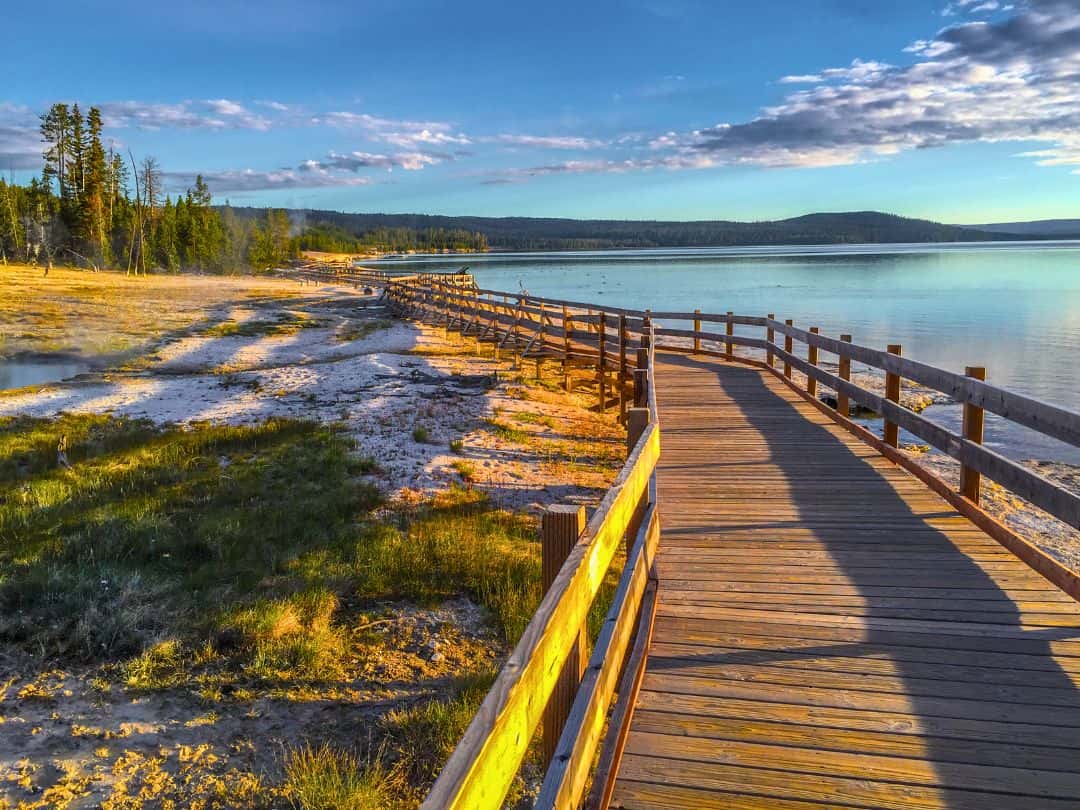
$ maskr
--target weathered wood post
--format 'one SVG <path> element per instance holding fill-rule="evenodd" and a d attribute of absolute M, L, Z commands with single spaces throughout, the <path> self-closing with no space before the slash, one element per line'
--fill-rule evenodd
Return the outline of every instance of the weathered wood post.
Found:
<path fill-rule="evenodd" d="M 898 404 L 900 399 L 901 377 L 897 374 L 886 372 L 885 398 Z M 884 441 L 893 447 L 898 447 L 899 431 L 899 425 L 886 419 L 884 426 Z M 890 344 L 887 348 L 888 353 L 900 356 L 903 348 L 898 344 Z"/>
<path fill-rule="evenodd" d="M 839 356 L 839 361 L 838 376 L 843 380 L 850 381 L 851 363 L 851 357 L 842 353 Z M 837 391 L 837 409 L 840 414 L 845 417 L 849 417 L 850 413 L 850 402 L 847 394 Z M 852 343 L 852 336 L 849 334 L 840 335 L 840 340 L 843 342 Z"/>
<path fill-rule="evenodd" d="M 767 341 L 766 354 L 767 364 L 771 369 L 774 365 L 774 355 L 772 349 L 775 338 L 775 332 L 772 326 L 768 324 L 766 331 L 766 343 Z M 775 314 L 769 313 L 767 316 L 767 321 L 772 322 L 775 318 Z"/>
<path fill-rule="evenodd" d="M 619 366 L 618 377 L 619 421 L 625 423 L 626 419 L 627 404 L 626 400 L 627 374 L 628 367 L 627 362 L 627 319 L 625 314 L 619 314 L 618 339 Z"/>
<path fill-rule="evenodd" d="M 701 341 L 700 337 L 701 327 L 701 320 L 699 317 L 695 317 L 693 324 L 693 328 L 696 334 L 693 339 L 693 348 L 695 354 L 700 353 L 701 349 Z M 695 309 L 694 312 L 695 316 L 700 315 L 701 311 L 700 309 Z"/>
<path fill-rule="evenodd" d="M 551 587 L 564 563 L 584 531 L 586 524 L 586 511 L 582 505 L 553 505 L 546 508 L 542 516 L 541 531 L 542 555 L 542 582 L 545 593 Z M 542 749 L 545 766 L 550 763 L 555 753 L 557 744 L 584 673 L 587 661 L 585 631 L 582 627 L 558 678 L 543 715 Z"/>
<path fill-rule="evenodd" d="M 726 360 L 731 360 L 733 356 L 733 343 L 732 339 L 734 328 L 733 315 L 735 314 L 731 311 L 728 311 L 726 321 L 726 330 L 725 353 Z"/>
<path fill-rule="evenodd" d="M 627 438 L 627 450 L 628 454 L 633 450 L 648 425 L 649 421 L 650 411 L 648 407 L 641 406 L 628 409 Z"/>
<path fill-rule="evenodd" d="M 564 339 L 563 365 L 564 385 L 564 390 L 568 392 L 571 390 L 570 367 L 571 340 L 572 322 L 567 305 L 562 305 L 562 312 Z"/>
<path fill-rule="evenodd" d="M 808 361 L 810 365 L 817 366 L 818 362 L 818 347 L 808 343 Z M 808 374 L 807 377 L 807 393 L 816 398 L 817 388 L 817 380 Z M 814 326 L 809 328 L 810 334 L 819 334 L 819 327 Z"/>
<path fill-rule="evenodd" d="M 649 350 L 643 346 L 637 350 L 636 367 L 633 373 L 633 403 L 634 407 L 641 407 L 645 406 L 647 401 L 648 381 L 648 362 Z"/>
<path fill-rule="evenodd" d="M 546 310 L 544 301 L 540 301 L 539 325 L 537 337 L 538 347 L 537 354 L 535 360 L 535 380 L 540 381 L 542 377 L 542 366 L 543 358 L 546 346 Z"/>
<path fill-rule="evenodd" d="M 606 346 L 606 315 L 602 309 L 599 313 L 598 330 L 598 389 L 599 409 L 601 413 L 606 413 L 607 395 Z"/>
<path fill-rule="evenodd" d="M 785 335 L 784 346 L 784 351 L 789 355 L 793 353 L 793 338 L 789 335 Z M 783 368 L 784 377 L 791 380 L 792 372 L 791 363 L 785 360 Z M 785 320 L 785 325 L 789 326 L 793 326 L 793 320 L 790 319 Z"/>
<path fill-rule="evenodd" d="M 984 411 L 981 407 L 968 403 L 964 403 L 963 408 L 962 430 L 964 438 L 976 444 L 982 444 L 984 437 Z M 962 464 L 960 474 L 960 493 L 975 504 L 979 504 L 981 476 L 979 472 Z M 984 367 L 966 367 L 965 376 L 985 382 L 986 375 Z"/>

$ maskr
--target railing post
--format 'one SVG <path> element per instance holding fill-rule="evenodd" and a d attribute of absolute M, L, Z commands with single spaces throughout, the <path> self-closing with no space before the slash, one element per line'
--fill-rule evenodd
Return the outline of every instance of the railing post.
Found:
<path fill-rule="evenodd" d="M 648 407 L 633 407 L 628 410 L 627 437 L 627 450 L 628 454 L 633 450 L 648 425 L 650 416 L 650 411 Z"/>
<path fill-rule="evenodd" d="M 541 528 L 543 589 L 546 593 L 556 578 L 563 564 L 583 533 L 586 525 L 586 512 L 584 506 L 570 505 L 551 505 L 543 512 Z M 584 673 L 587 661 L 585 642 L 585 627 L 578 630 L 576 642 L 572 647 L 544 711 L 542 740 L 543 758 L 546 768 L 554 756 L 558 741 Z"/>
<path fill-rule="evenodd" d="M 898 404 L 900 400 L 901 379 L 900 375 L 887 372 L 886 376 L 885 393 L 886 399 Z M 898 447 L 899 431 L 898 424 L 885 420 L 883 433 L 885 443 L 894 447 Z M 898 344 L 890 344 L 887 348 L 888 353 L 900 356 L 903 348 Z"/>
<path fill-rule="evenodd" d="M 726 334 L 727 338 L 725 342 L 725 355 L 727 360 L 731 360 L 733 356 L 733 342 L 731 338 L 733 335 L 734 324 L 732 318 L 734 314 L 733 311 L 728 311 L 726 321 Z"/>
<path fill-rule="evenodd" d="M 606 413 L 607 389 L 606 366 L 606 313 L 602 310 L 599 311 L 598 332 L 598 391 L 599 409 L 600 413 Z"/>
<path fill-rule="evenodd" d="M 563 360 L 564 390 L 568 392 L 571 390 L 570 367 L 571 339 L 572 321 L 570 317 L 568 307 L 563 304 L 562 311 L 564 338 L 564 356 Z"/>
<path fill-rule="evenodd" d="M 701 347 L 701 343 L 700 334 L 695 334 L 693 341 L 693 345 L 694 353 L 700 353 Z M 695 333 L 701 333 L 701 318 L 696 317 L 693 322 L 693 326 Z M 700 315 L 701 309 L 694 309 L 694 315 Z"/>
<path fill-rule="evenodd" d="M 839 361 L 838 376 L 845 381 L 850 381 L 851 362 L 851 358 L 845 354 L 839 354 Z M 837 391 L 837 395 L 836 399 L 838 412 L 845 417 L 850 417 L 850 402 L 847 394 Z M 852 336 L 849 334 L 840 335 L 840 340 L 843 342 L 852 343 Z"/>
<path fill-rule="evenodd" d="M 619 417 L 621 422 L 625 422 L 627 406 L 626 400 L 627 372 L 627 335 L 626 314 L 620 314 L 619 319 L 618 351 L 619 355 L 618 389 Z"/>
<path fill-rule="evenodd" d="M 785 335 L 784 346 L 784 350 L 789 355 L 793 353 L 793 338 L 789 335 Z M 791 380 L 792 372 L 791 363 L 785 360 L 783 368 L 784 377 Z M 793 319 L 787 319 L 784 323 L 788 326 L 793 326 Z"/>
<path fill-rule="evenodd" d="M 981 407 L 968 403 L 964 403 L 963 408 L 962 431 L 964 439 L 982 445 L 984 436 L 984 411 Z M 980 488 L 981 476 L 979 472 L 962 464 L 960 474 L 960 494 L 978 506 L 980 499 Z M 985 367 L 966 367 L 965 376 L 985 382 Z"/>
<path fill-rule="evenodd" d="M 774 364 L 774 357 L 772 348 L 775 338 L 775 332 L 772 326 L 768 325 L 766 331 L 766 343 L 767 341 L 766 354 L 767 364 L 771 369 Z M 775 314 L 769 313 L 767 316 L 767 320 L 771 322 L 775 319 Z"/>
<path fill-rule="evenodd" d="M 818 362 L 818 347 L 808 343 L 808 361 L 810 365 L 817 366 Z M 816 397 L 817 391 L 817 380 L 808 374 L 807 377 L 807 391 L 810 396 Z M 819 327 L 814 326 L 809 329 L 810 333 L 815 334 L 819 334 Z"/>

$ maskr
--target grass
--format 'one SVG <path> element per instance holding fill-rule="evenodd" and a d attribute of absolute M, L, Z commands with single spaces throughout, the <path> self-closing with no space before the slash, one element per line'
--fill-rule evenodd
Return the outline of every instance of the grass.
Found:
<path fill-rule="evenodd" d="M 411 435 L 414 441 L 418 443 L 429 443 L 431 439 L 430 432 L 426 426 L 418 425 L 413 430 Z"/>
<path fill-rule="evenodd" d="M 203 337 L 223 338 L 230 337 L 282 336 L 294 334 L 302 329 L 313 328 L 323 328 L 327 326 L 326 322 L 301 313 L 285 312 L 271 320 L 255 319 L 239 322 L 230 320 L 215 324 L 198 332 Z"/>
<path fill-rule="evenodd" d="M 295 806 L 303 810 L 384 810 L 398 805 L 393 782 L 384 770 L 380 759 L 365 761 L 348 752 L 337 750 L 325 744 L 318 747 L 307 745 L 289 753 L 285 761 L 286 791 Z"/>
<path fill-rule="evenodd" d="M 387 329 L 392 326 L 392 321 L 384 319 L 361 321 L 349 321 L 335 332 L 335 340 L 342 343 L 351 342 L 363 339 L 380 330 Z"/>
<path fill-rule="evenodd" d="M 497 673 L 489 669 L 458 676 L 446 697 L 432 699 L 407 708 L 392 711 L 384 717 L 381 724 L 385 737 L 383 743 L 394 765 L 411 784 L 423 784 L 431 782 L 458 742 L 492 684 Z"/>
<path fill-rule="evenodd" d="M 464 449 L 464 441 L 461 439 L 454 439 L 449 442 L 449 447 L 450 451 L 456 454 L 462 453 Z"/>
<path fill-rule="evenodd" d="M 528 424 L 536 424 L 543 425 L 550 428 L 555 428 L 557 424 L 556 420 L 552 416 L 526 411 L 518 411 L 513 414 L 512 418 L 519 423 Z"/>
<path fill-rule="evenodd" d="M 285 757 L 285 792 L 300 810 L 337 810 L 342 807 L 369 810 L 416 806 L 424 787 L 431 783 L 461 737 L 495 678 L 495 670 L 482 670 L 457 677 L 442 696 L 388 712 L 379 722 L 376 739 L 369 745 L 365 757 L 324 744 L 317 747 L 306 745 L 288 752 Z M 512 803 L 520 796 L 523 786 L 519 781 L 509 798 Z"/>
<path fill-rule="evenodd" d="M 134 352 L 157 342 L 164 333 L 186 333 L 194 323 L 208 319 L 214 308 L 239 301 L 246 305 L 274 299 L 295 298 L 301 294 L 289 281 L 267 278 L 176 275 L 127 276 L 117 272 L 91 272 L 57 267 L 44 278 L 42 268 L 12 264 L 0 268 L 0 351 L 6 355 L 24 352 L 63 352 L 87 356 Z"/>
<path fill-rule="evenodd" d="M 453 462 L 451 466 L 465 482 L 472 482 L 476 480 L 476 466 L 470 462 L 463 459 L 459 459 Z"/>
<path fill-rule="evenodd" d="M 504 440 L 516 444 L 526 444 L 529 440 L 530 434 L 526 431 L 503 422 L 494 417 L 486 420 L 495 435 Z"/>
<path fill-rule="evenodd" d="M 125 682 L 140 689 L 172 685 L 207 642 L 223 650 L 246 677 L 285 680 L 332 679 L 341 650 L 342 594 L 357 599 L 407 598 L 429 604 L 465 592 L 490 609 L 497 625 L 510 640 L 517 638 L 541 597 L 536 519 L 493 509 L 482 493 L 455 488 L 420 506 L 378 521 L 371 514 L 380 497 L 363 475 L 375 469 L 373 460 L 355 455 L 348 439 L 331 428 L 307 422 L 273 421 L 249 427 L 197 426 L 187 429 L 159 428 L 138 420 L 71 415 L 53 421 L 18 417 L 0 420 L 0 640 L 45 658 L 125 662 Z M 57 466 L 56 445 L 66 435 L 72 470 Z"/>
<path fill-rule="evenodd" d="M 83 660 L 106 660 L 140 653 L 147 647 L 170 636 L 199 613 L 197 605 L 226 604 L 246 598 L 264 578 L 281 572 L 306 551 L 343 541 L 357 514 L 366 514 L 379 500 L 374 486 L 352 477 L 349 442 L 330 429 L 311 423 L 278 420 L 251 427 L 201 426 L 189 430 L 157 428 L 145 422 L 99 416 L 65 416 L 55 421 L 20 418 L 0 420 L 0 639 L 46 656 L 65 656 Z M 55 449 L 60 437 L 66 435 L 72 470 L 57 467 Z"/>

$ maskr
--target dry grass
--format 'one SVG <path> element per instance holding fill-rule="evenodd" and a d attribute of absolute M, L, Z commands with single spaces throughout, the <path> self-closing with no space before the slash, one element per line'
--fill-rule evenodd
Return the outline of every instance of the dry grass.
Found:
<path fill-rule="evenodd" d="M 55 268 L 45 277 L 41 268 L 24 265 L 0 266 L 0 356 L 25 352 L 77 353 L 87 357 L 122 355 L 148 346 L 163 334 L 187 329 L 194 323 L 207 322 L 213 310 L 230 304 L 243 305 L 300 294 L 295 284 L 274 278 L 173 275 L 128 276 L 117 272 L 96 272 Z"/>

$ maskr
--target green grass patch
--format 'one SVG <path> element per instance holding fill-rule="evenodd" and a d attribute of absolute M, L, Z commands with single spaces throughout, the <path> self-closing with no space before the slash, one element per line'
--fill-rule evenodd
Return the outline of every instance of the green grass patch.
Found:
<path fill-rule="evenodd" d="M 395 782 L 384 769 L 379 757 L 363 760 L 350 753 L 338 750 L 324 744 L 318 747 L 307 745 L 289 752 L 285 759 L 285 792 L 299 810 L 386 810 L 400 805 L 395 788 Z"/>
<path fill-rule="evenodd" d="M 457 459 L 450 465 L 458 474 L 463 481 L 468 482 L 476 481 L 476 468 L 474 464 L 463 459 Z"/>
<path fill-rule="evenodd" d="M 226 605 L 247 599 L 267 577 L 285 572 L 304 552 L 346 546 L 357 518 L 366 514 L 379 501 L 374 485 L 356 479 L 349 441 L 329 428 L 312 423 L 276 420 L 248 427 L 196 426 L 190 429 L 162 429 L 145 422 L 99 416 L 64 416 L 54 421 L 22 418 L 0 420 L 0 639 L 49 657 L 62 655 L 91 660 L 133 655 L 204 615 L 209 605 Z M 71 470 L 58 465 L 56 447 L 65 436 Z"/>
<path fill-rule="evenodd" d="M 526 444 L 529 439 L 529 433 L 521 429 L 508 424 L 495 418 L 486 420 L 492 431 L 495 435 L 504 440 L 516 444 Z"/>
<path fill-rule="evenodd" d="M 426 426 L 418 425 L 413 430 L 411 435 L 414 441 L 418 443 L 429 443 L 431 439 L 430 432 Z"/>
<path fill-rule="evenodd" d="M 378 331 L 390 328 L 393 322 L 388 319 L 375 319 L 377 320 L 349 321 L 335 332 L 335 340 L 342 343 L 351 342 L 364 339 Z"/>
<path fill-rule="evenodd" d="M 205 337 L 223 338 L 228 337 L 249 337 L 289 335 L 308 328 L 323 328 L 328 325 L 325 321 L 300 313 L 282 313 L 272 320 L 255 319 L 239 322 L 230 320 L 215 324 L 202 330 L 199 334 Z"/>
<path fill-rule="evenodd" d="M 512 416 L 512 420 L 525 424 L 537 424 L 552 428 L 556 426 L 556 420 L 551 416 L 532 412 L 522 411 L 517 411 Z"/>

